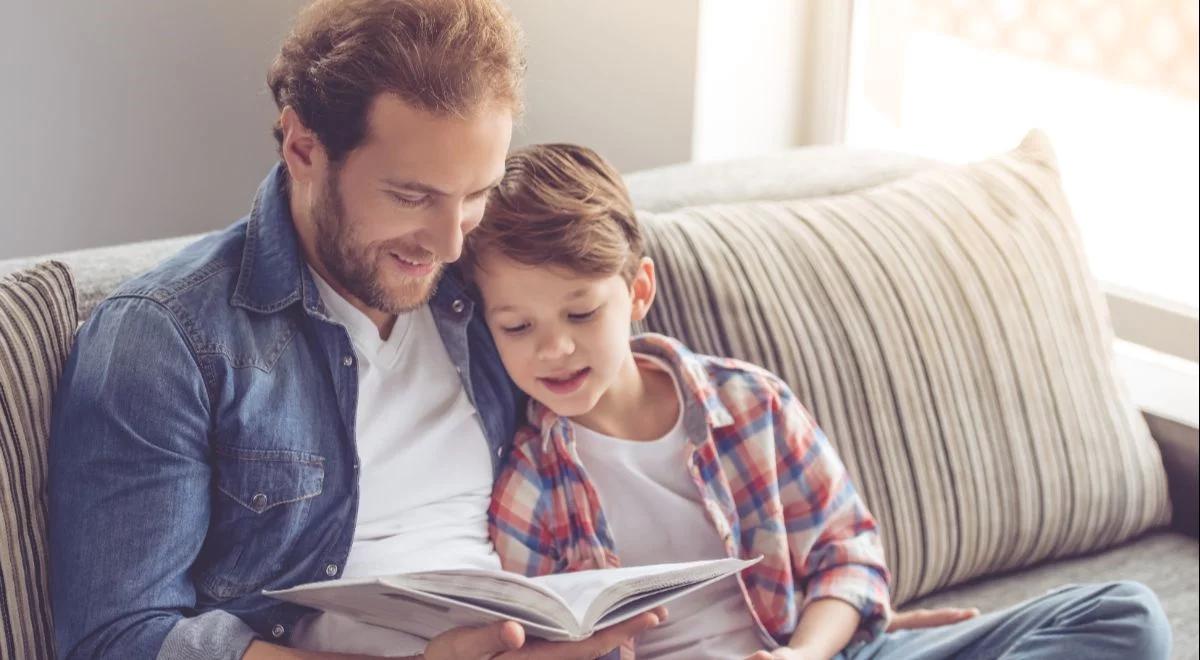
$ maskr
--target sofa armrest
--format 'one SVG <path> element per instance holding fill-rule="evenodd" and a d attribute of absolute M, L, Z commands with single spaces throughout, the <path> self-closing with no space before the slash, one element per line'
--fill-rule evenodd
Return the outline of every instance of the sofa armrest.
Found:
<path fill-rule="evenodd" d="M 1173 508 L 1172 528 L 1179 531 L 1199 538 L 1200 512 L 1197 505 L 1200 500 L 1200 429 L 1186 424 L 1150 413 L 1143 413 L 1152 435 L 1159 446 L 1168 480 L 1169 495 Z"/>

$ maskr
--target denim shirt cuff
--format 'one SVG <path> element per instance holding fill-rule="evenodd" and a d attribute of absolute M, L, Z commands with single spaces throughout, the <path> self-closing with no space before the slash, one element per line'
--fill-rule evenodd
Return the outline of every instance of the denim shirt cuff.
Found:
<path fill-rule="evenodd" d="M 168 633 L 157 656 L 157 660 L 241 660 L 249 644 L 258 637 L 254 631 L 238 617 L 221 610 L 212 610 L 194 617 L 180 619 Z"/>

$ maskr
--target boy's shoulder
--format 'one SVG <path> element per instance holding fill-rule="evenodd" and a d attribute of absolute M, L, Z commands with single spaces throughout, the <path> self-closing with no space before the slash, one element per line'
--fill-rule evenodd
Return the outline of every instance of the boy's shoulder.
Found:
<path fill-rule="evenodd" d="M 713 395 L 726 407 L 741 407 L 745 405 L 760 405 L 764 400 L 791 396 L 790 389 L 782 379 L 765 368 L 739 359 L 715 356 L 694 352 L 677 339 L 660 334 L 646 333 L 633 337 L 632 346 L 635 353 L 652 357 L 668 364 L 673 370 L 679 384 L 699 393 L 704 400 Z"/>

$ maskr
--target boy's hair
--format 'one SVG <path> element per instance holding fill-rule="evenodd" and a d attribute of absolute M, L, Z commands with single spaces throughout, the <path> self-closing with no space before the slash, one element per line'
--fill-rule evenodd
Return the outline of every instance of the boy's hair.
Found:
<path fill-rule="evenodd" d="M 499 186 L 491 193 L 480 225 L 465 237 L 461 271 L 469 280 L 473 280 L 481 257 L 493 250 L 519 263 L 532 266 L 556 265 L 587 276 L 621 275 L 628 283 L 633 280 L 643 255 L 644 244 L 632 202 L 619 173 L 592 149 L 570 144 L 545 144 L 526 147 L 511 154 L 506 161 L 506 172 Z"/>
<path fill-rule="evenodd" d="M 319 0 L 302 10 L 268 73 L 267 81 L 279 110 L 291 105 L 304 125 L 315 132 L 332 161 L 337 164 L 366 138 L 367 112 L 372 101 L 379 93 L 393 93 L 413 106 L 438 115 L 466 116 L 488 102 L 510 107 L 516 116 L 522 110 L 520 84 L 524 69 L 520 31 L 505 8 L 496 0 Z M 277 122 L 273 132 L 281 149 L 283 132 Z"/>

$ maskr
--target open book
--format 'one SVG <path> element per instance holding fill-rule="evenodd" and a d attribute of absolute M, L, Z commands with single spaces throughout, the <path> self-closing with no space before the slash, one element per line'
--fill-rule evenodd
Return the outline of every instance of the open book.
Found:
<path fill-rule="evenodd" d="M 469 569 L 422 572 L 304 584 L 285 590 L 262 592 L 275 598 L 355 618 L 360 621 L 409 633 L 428 639 L 454 627 L 481 625 L 497 621 L 511 620 L 522 624 L 529 635 L 553 641 L 575 641 L 736 573 L 759 561 L 761 557 L 752 560 L 728 559 L 573 572 L 530 578 L 510 572 Z"/>

